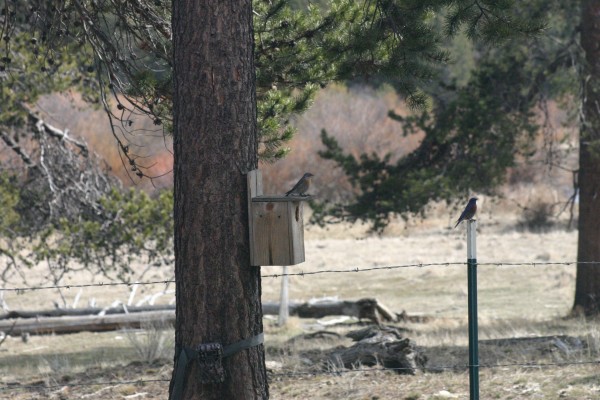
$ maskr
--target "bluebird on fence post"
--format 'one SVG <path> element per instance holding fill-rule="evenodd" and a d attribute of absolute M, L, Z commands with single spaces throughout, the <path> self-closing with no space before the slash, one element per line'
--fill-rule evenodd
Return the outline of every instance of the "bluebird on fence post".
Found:
<path fill-rule="evenodd" d="M 472 220 L 475 215 L 477 211 L 477 206 L 476 202 L 479 198 L 473 197 L 468 202 L 465 208 L 458 219 L 454 228 L 456 228 L 462 221 L 467 220 Z"/>

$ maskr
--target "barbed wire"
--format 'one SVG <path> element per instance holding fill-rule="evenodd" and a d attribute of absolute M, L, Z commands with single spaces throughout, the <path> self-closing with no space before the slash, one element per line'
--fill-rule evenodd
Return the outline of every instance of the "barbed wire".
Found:
<path fill-rule="evenodd" d="M 268 373 L 269 378 L 307 377 L 305 376 L 340 376 L 345 374 L 360 373 L 383 372 L 393 371 L 393 372 L 421 370 L 427 372 L 431 371 L 450 370 L 465 370 L 472 366 L 467 364 L 460 365 L 430 366 L 416 367 L 385 367 L 342 369 L 333 368 L 328 370 L 314 371 L 299 371 L 276 373 Z M 170 382 L 170 379 L 143 379 L 138 380 L 112 381 L 96 381 L 77 383 L 68 383 L 52 385 L 29 385 L 7 386 L 0 387 L 0 392 L 5 392 L 27 390 L 51 390 L 60 389 L 66 387 L 84 387 L 106 385 L 104 386 L 130 384 L 165 383 Z M 600 365 L 600 360 L 591 360 L 587 361 L 553 362 L 536 363 L 532 362 L 513 363 L 491 364 L 482 364 L 476 366 L 482 369 L 488 369 L 518 367 L 525 368 L 543 368 L 594 365 Z"/>
<path fill-rule="evenodd" d="M 23 293 L 29 291 L 44 290 L 55 289 L 68 289 L 77 288 L 98 287 L 121 286 L 149 285 L 166 284 L 175 283 L 175 280 L 156 280 L 158 281 L 135 282 L 105 282 L 81 284 L 71 284 L 55 285 L 37 286 L 33 286 L 9 288 L 0 288 L 0 292 L 4 291 L 8 292 L 9 291 L 17 292 L 18 294 Z"/>
<path fill-rule="evenodd" d="M 467 262 L 440 262 L 436 263 L 417 263 L 397 265 L 374 266 L 366 267 L 355 267 L 343 269 L 328 269 L 312 271 L 306 271 L 282 273 L 278 274 L 264 274 L 260 276 L 263 278 L 276 278 L 286 276 L 297 276 L 301 277 L 324 274 L 335 273 L 355 273 L 382 270 L 392 270 L 408 268 L 445 267 L 467 265 Z M 0 288 L 0 292 L 13 292 L 24 293 L 28 291 L 43 290 L 82 288 L 91 287 L 126 286 L 168 284 L 177 282 L 171 278 L 166 280 L 161 280 L 141 282 L 105 282 L 78 284 L 48 285 L 40 286 L 33 286 L 6 288 Z M 573 261 L 559 261 L 555 262 L 478 262 L 477 266 L 492 266 L 501 267 L 524 266 L 536 267 L 547 266 L 597 265 L 600 266 L 600 261 L 587 261 L 583 262 Z"/>
<path fill-rule="evenodd" d="M 451 370 L 465 370 L 472 366 L 468 364 L 458 364 L 456 365 L 424 366 L 422 367 L 389 367 L 367 368 L 339 369 L 334 369 L 323 371 L 315 371 L 276 373 L 268 375 L 272 377 L 316 376 L 325 375 L 340 375 L 348 373 L 397 371 L 407 371 L 422 370 L 426 372 L 430 371 Z M 600 364 L 600 360 L 591 360 L 589 361 L 555 362 L 534 363 L 536 362 L 509 363 L 499 364 L 481 364 L 476 366 L 481 369 L 509 368 L 510 367 L 537 368 L 562 367 L 571 366 L 593 365 Z"/>
<path fill-rule="evenodd" d="M 306 276 L 333 273 L 352 273 L 373 271 L 380 270 L 393 270 L 407 268 L 422 268 L 438 266 L 449 267 L 451 266 L 466 265 L 466 262 L 441 262 L 439 263 L 418 263 L 399 265 L 376 266 L 368 267 L 355 267 L 347 269 L 332 269 L 312 271 L 308 271 L 306 272 L 302 271 L 295 273 L 268 274 L 262 275 L 262 278 L 275 278 L 285 276 L 299 276 L 303 277 Z"/>
<path fill-rule="evenodd" d="M 399 265 L 378 266 L 368 267 L 356 267 L 348 269 L 334 269 L 311 271 L 305 272 L 303 271 L 295 273 L 267 274 L 261 276 L 264 278 L 275 278 L 285 276 L 304 276 L 331 273 L 349 273 L 364 272 L 378 270 L 392 270 L 406 268 L 444 267 L 467 265 L 467 262 L 440 262 L 438 263 L 418 263 Z M 495 266 L 499 267 L 512 266 L 530 266 L 534 267 L 541 266 L 563 266 L 593 264 L 600 266 L 600 261 L 579 262 L 575 261 L 561 261 L 559 262 L 478 262 L 476 266 Z"/>
<path fill-rule="evenodd" d="M 49 385 L 26 385 L 4 386 L 0 387 L 0 392 L 16 391 L 23 390 L 51 390 L 60 389 L 66 387 L 80 387 L 101 385 L 105 385 L 109 386 L 112 385 L 135 384 L 141 384 L 163 382 L 170 382 L 170 379 L 148 379 L 144 380 L 137 380 L 115 381 L 96 381 L 76 383 L 68 383 Z"/>

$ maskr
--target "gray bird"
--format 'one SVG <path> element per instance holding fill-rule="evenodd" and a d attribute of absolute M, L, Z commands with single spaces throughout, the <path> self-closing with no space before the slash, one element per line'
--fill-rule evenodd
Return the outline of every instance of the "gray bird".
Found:
<path fill-rule="evenodd" d="M 306 196 L 306 192 L 310 189 L 311 179 L 315 176 L 311 173 L 307 172 L 300 179 L 293 187 L 292 189 L 286 192 L 285 196 L 296 195 L 302 196 Z"/>
<path fill-rule="evenodd" d="M 454 228 L 455 228 L 464 220 L 469 220 L 473 219 L 474 215 L 475 215 L 477 210 L 477 206 L 476 201 L 479 200 L 475 197 L 474 197 L 469 200 L 464 210 L 461 214 Z"/>

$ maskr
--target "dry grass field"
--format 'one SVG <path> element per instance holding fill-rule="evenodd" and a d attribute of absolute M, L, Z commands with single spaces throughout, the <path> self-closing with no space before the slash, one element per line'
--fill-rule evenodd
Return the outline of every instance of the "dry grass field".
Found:
<path fill-rule="evenodd" d="M 291 273 L 331 270 L 348 270 L 344 273 L 327 273 L 290 277 L 290 299 L 296 302 L 331 296 L 346 300 L 374 297 L 393 311 L 428 317 L 422 322 L 394 323 L 428 356 L 427 368 L 414 375 L 402 375 L 392 371 L 345 370 L 325 364 L 326 355 L 335 347 L 352 345 L 345 333 L 365 326 L 367 322 L 348 319 L 337 324 L 330 324 L 335 317 L 318 320 L 291 318 L 286 326 L 278 327 L 274 318 L 265 318 L 266 346 L 271 399 L 467 399 L 469 394 L 467 363 L 467 300 L 466 269 L 464 265 L 425 266 L 429 263 L 464 263 L 466 257 L 465 228 L 450 229 L 457 210 L 438 208 L 425 220 L 397 221 L 380 236 L 372 235 L 361 225 L 306 228 L 306 262 L 289 268 Z M 541 265 L 548 262 L 575 261 L 577 233 L 560 227 L 543 234 L 516 230 L 519 217 L 484 201 L 478 224 L 478 251 L 480 350 L 480 364 L 494 367 L 481 369 L 481 399 L 600 399 L 599 367 L 600 329 L 597 320 L 567 318 L 573 298 L 575 270 L 574 265 Z M 149 327 L 144 330 L 48 336 L 31 336 L 27 342 L 8 336 L 0 346 L 0 398 L 23 399 L 166 399 L 171 371 L 173 332 L 165 327 Z M 27 292 L 23 294 L 6 293 L 4 299 L 12 309 L 49 308 L 52 300 L 61 300 L 56 292 Z M 106 306 L 116 299 L 126 301 L 129 295 L 128 287 L 85 289 L 80 296 L 82 303 L 94 297 L 99 305 Z M 263 301 L 278 301 L 281 279 L 268 276 L 282 272 L 281 267 L 263 267 Z M 493 339 L 528 338 L 553 335 L 563 338 L 554 346 L 535 346 L 527 340 L 508 342 Z M 323 330 L 333 333 L 322 339 L 307 339 L 299 335 Z M 360 271 L 369 267 L 401 266 L 420 263 L 424 266 Z M 148 287 L 136 294 L 136 299 L 165 287 Z M 159 271 L 147 278 L 170 278 L 172 271 Z M 72 302 L 78 291 L 70 290 L 63 293 L 67 302 Z M 160 299 L 166 303 L 172 298 L 171 294 Z M 518 263 L 509 266 L 495 263 Z"/>

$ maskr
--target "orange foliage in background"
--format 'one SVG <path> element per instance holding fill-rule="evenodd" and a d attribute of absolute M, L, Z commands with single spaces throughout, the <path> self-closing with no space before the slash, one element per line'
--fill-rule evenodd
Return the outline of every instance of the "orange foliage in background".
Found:
<path fill-rule="evenodd" d="M 331 85 L 319 93 L 313 106 L 308 112 L 295 118 L 293 122 L 299 131 L 289 145 L 292 150 L 289 156 L 273 164 L 261 163 L 265 183 L 265 193 L 285 193 L 306 170 L 316 174 L 316 182 L 311 192 L 332 200 L 348 199 L 353 193 L 343 173 L 329 161 L 321 159 L 317 153 L 323 146 L 320 139 L 321 130 L 326 129 L 329 134 L 335 137 L 346 150 L 357 156 L 363 152 L 376 153 L 382 156 L 389 152 L 396 159 L 416 147 L 420 139 L 419 135 L 404 137 L 399 123 L 386 117 L 390 109 L 403 116 L 408 113 L 405 104 L 392 90 L 376 90 L 367 86 L 353 86 Z M 120 157 L 117 143 L 112 134 L 106 113 L 99 107 L 93 107 L 83 101 L 77 93 L 45 96 L 38 102 L 38 108 L 42 113 L 43 118 L 60 129 L 68 129 L 71 135 L 84 138 L 92 150 L 100 155 L 112 172 L 127 186 L 133 185 L 145 190 L 151 190 L 155 187 L 172 187 L 172 145 L 170 137 L 164 137 L 160 126 L 155 126 L 149 118 L 136 118 L 131 128 L 132 133 L 123 134 L 130 143 L 131 151 L 139 155 L 139 164 L 152 167 L 145 171 L 150 175 L 167 175 L 152 182 L 147 179 L 138 179 L 134 174 L 128 173 L 128 167 Z M 118 129 L 119 135 L 124 133 Z"/>
<path fill-rule="evenodd" d="M 312 107 L 305 113 L 295 118 L 292 122 L 297 129 L 297 134 L 289 145 L 291 152 L 287 157 L 272 164 L 260 163 L 259 167 L 263 173 L 265 194 L 284 194 L 307 171 L 316 175 L 310 193 L 331 201 L 350 200 L 355 193 L 342 171 L 331 162 L 320 157 L 318 151 L 324 149 L 320 139 L 321 129 L 336 138 L 344 149 L 355 156 L 365 153 L 375 153 L 382 157 L 390 152 L 392 162 L 416 148 L 422 138 L 422 134 L 403 136 L 402 124 L 389 118 L 387 113 L 391 110 L 404 117 L 411 112 L 401 98 L 391 89 L 377 90 L 365 85 L 331 85 L 319 92 Z M 70 135 L 84 138 L 92 150 L 100 155 L 115 176 L 119 177 L 125 186 L 134 186 L 151 192 L 156 188 L 173 187 L 172 166 L 173 162 L 171 136 L 164 137 L 161 126 L 155 126 L 150 118 L 135 118 L 131 130 L 123 136 L 129 143 L 131 151 L 139 156 L 137 163 L 150 167 L 145 172 L 149 175 L 166 175 L 153 180 L 141 179 L 128 171 L 129 165 L 121 159 L 117 143 L 111 132 L 107 116 L 100 107 L 95 108 L 84 102 L 78 94 L 44 96 L 38 103 L 38 108 L 47 122 L 61 129 L 69 129 Z M 552 168 L 552 163 L 567 168 L 577 168 L 576 138 L 576 124 L 570 124 L 568 116 L 554 103 L 549 103 L 547 109 L 538 110 L 542 129 L 536 139 L 535 147 L 539 152 L 529 161 L 520 158 L 518 165 L 507 171 L 507 180 L 514 191 L 519 185 L 529 185 L 541 182 L 548 184 L 557 192 L 554 197 L 559 198 L 567 195 L 572 189 L 572 174 L 560 168 Z M 550 116 L 544 122 L 543 115 Z"/>
<path fill-rule="evenodd" d="M 44 120 L 60 129 L 68 129 L 70 135 L 84 139 L 91 149 L 101 157 L 110 171 L 122 181 L 125 186 L 135 186 L 141 189 L 151 191 L 156 188 L 171 187 L 173 179 L 172 174 L 172 145 L 170 137 L 165 137 L 161 126 L 156 126 L 150 118 L 128 115 L 124 115 L 134 122 L 125 130 L 119 126 L 115 129 L 119 136 L 130 148 L 130 154 L 135 154 L 139 165 L 149 167 L 143 171 L 149 176 L 163 176 L 152 180 L 146 178 L 140 179 L 131 171 L 126 159 L 121 158 L 117 142 L 111 132 L 109 120 L 104 110 L 99 107 L 94 107 L 82 100 L 80 95 L 76 93 L 47 95 L 38 101 L 37 106 Z M 115 107 L 113 111 L 118 115 L 122 112 Z M 128 103 L 122 102 L 126 107 Z"/>
<path fill-rule="evenodd" d="M 321 130 L 325 129 L 329 135 L 335 137 L 344 149 L 355 156 L 365 153 L 375 153 L 383 157 L 387 153 L 392 154 L 392 162 L 417 147 L 422 135 L 403 136 L 402 125 L 388 117 L 388 112 L 393 109 L 397 114 L 406 116 L 409 112 L 405 104 L 392 89 L 377 90 L 368 86 L 356 85 L 348 87 L 340 85 L 331 85 L 318 93 L 314 104 L 307 112 L 295 119 L 294 124 L 299 131 L 289 145 L 292 150 L 288 157 L 273 164 L 261 163 L 260 167 L 263 172 L 265 193 L 274 194 L 281 194 L 288 190 L 304 172 L 311 172 L 317 176 L 313 179 L 314 185 L 311 194 L 317 193 L 320 197 L 335 201 L 350 199 L 354 193 L 343 172 L 331 161 L 322 159 L 317 152 L 324 149 L 320 138 Z"/>

